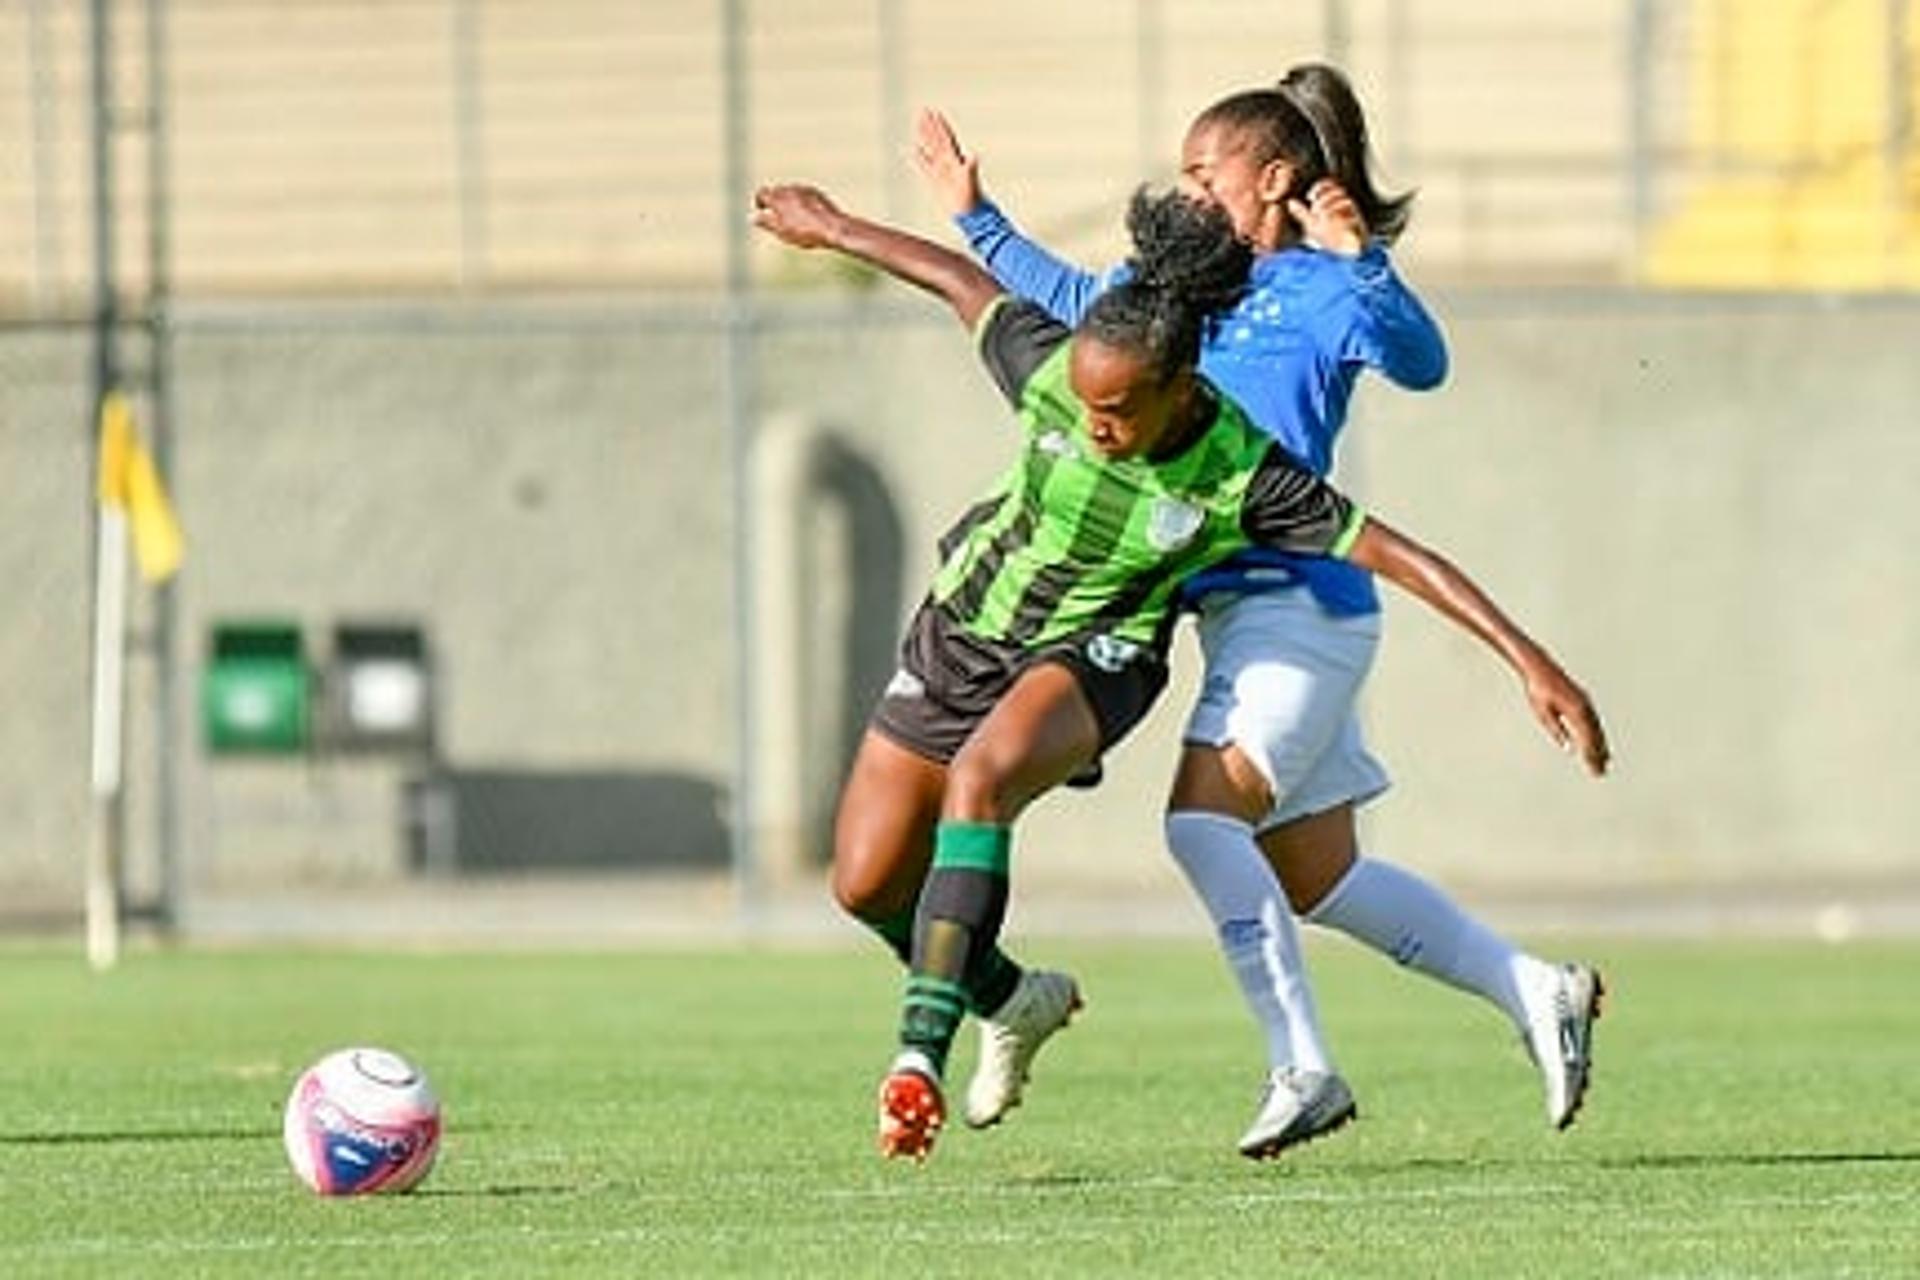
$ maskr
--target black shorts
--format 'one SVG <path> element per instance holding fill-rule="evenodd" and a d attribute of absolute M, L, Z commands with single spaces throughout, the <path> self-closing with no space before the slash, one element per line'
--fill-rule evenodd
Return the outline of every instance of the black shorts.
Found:
<path fill-rule="evenodd" d="M 1149 646 L 1120 641 L 1102 632 L 1080 635 L 1039 650 L 983 639 L 965 630 L 932 601 L 924 601 L 910 623 L 900 649 L 900 666 L 884 691 L 869 723 L 889 738 L 928 759 L 949 763 L 967 738 L 1025 671 L 1040 663 L 1057 663 L 1071 671 L 1095 714 L 1103 753 L 1123 738 L 1142 718 L 1166 685 L 1167 671 L 1161 655 Z"/>

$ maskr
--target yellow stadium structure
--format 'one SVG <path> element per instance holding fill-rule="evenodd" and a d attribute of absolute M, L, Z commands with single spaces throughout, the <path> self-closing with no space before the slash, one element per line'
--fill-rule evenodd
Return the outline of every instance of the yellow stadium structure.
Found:
<path fill-rule="evenodd" d="M 1913 144 L 1920 92 L 1912 69 L 1920 65 L 1920 6 L 1876 0 L 1696 0 L 1688 89 L 1690 171 L 1696 175 L 1649 239 L 1643 277 L 1650 284 L 1693 288 L 1870 290 L 1920 287 L 1920 150 Z"/>

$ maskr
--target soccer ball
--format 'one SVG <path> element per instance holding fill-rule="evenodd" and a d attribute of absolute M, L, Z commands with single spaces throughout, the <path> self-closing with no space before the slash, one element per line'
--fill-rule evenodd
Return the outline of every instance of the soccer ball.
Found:
<path fill-rule="evenodd" d="M 439 1102 L 423 1073 L 405 1058 L 383 1049 L 360 1047 L 329 1053 L 298 1078 L 285 1107 L 283 1136 L 286 1152 L 297 1177 L 315 1192 L 326 1197 L 409 1191 L 425 1177 L 434 1163 L 441 1132 Z"/>

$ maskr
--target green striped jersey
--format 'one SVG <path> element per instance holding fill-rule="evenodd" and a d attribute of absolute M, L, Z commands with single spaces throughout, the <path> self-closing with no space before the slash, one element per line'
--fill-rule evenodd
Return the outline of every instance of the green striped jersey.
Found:
<path fill-rule="evenodd" d="M 1344 555 L 1364 519 L 1359 509 L 1297 462 L 1223 396 L 1210 427 L 1173 457 L 1108 459 L 1088 439 L 1083 408 L 1068 383 L 1069 330 L 1033 304 L 1002 296 L 982 318 L 976 334 L 983 361 L 1018 413 L 1024 450 L 986 498 L 972 507 L 942 541 L 944 556 L 932 588 L 933 600 L 967 631 L 991 640 L 1037 650 L 1080 635 L 1101 633 L 1164 650 L 1180 583 L 1188 575 L 1255 544 L 1302 554 Z"/>

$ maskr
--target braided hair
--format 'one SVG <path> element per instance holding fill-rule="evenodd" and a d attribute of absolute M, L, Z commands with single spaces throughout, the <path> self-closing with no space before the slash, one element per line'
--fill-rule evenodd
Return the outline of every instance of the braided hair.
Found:
<path fill-rule="evenodd" d="M 1102 294 L 1084 315 L 1077 331 L 1108 346 L 1141 356 L 1161 385 L 1179 371 L 1196 366 L 1207 328 L 1245 293 L 1253 254 L 1251 247 L 1237 237 L 1225 211 L 1190 199 L 1175 190 L 1153 195 L 1144 187 L 1135 192 L 1128 208 L 1127 225 L 1136 252 L 1127 262 L 1131 277 Z"/>
<path fill-rule="evenodd" d="M 1252 138 L 1256 162 L 1284 159 L 1296 174 L 1291 195 L 1299 199 L 1322 177 L 1333 177 L 1355 202 L 1371 236 L 1392 243 L 1410 220 L 1413 192 L 1389 196 L 1378 190 L 1371 176 L 1368 133 L 1364 112 L 1347 78 L 1335 68 L 1321 63 L 1306 63 L 1291 68 L 1273 88 L 1244 91 L 1225 97 L 1203 111 L 1194 126 L 1227 126 Z"/>

